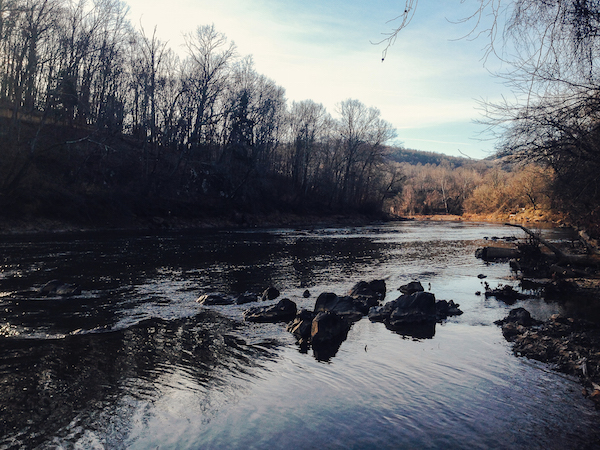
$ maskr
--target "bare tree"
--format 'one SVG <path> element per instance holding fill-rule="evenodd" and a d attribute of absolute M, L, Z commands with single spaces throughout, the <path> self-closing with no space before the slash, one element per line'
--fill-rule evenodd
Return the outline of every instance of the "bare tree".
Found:
<path fill-rule="evenodd" d="M 194 148 L 201 146 L 208 147 L 214 142 L 218 122 L 223 119 L 225 112 L 219 103 L 223 95 L 228 81 L 231 75 L 231 69 L 236 57 L 236 47 L 233 42 L 229 42 L 224 34 L 217 31 L 213 25 L 197 27 L 195 33 L 186 35 L 185 40 L 190 60 L 188 77 L 186 83 L 186 93 L 192 103 L 188 111 L 192 125 L 190 140 Z M 215 155 L 206 154 L 207 160 L 214 159 Z"/>
<path fill-rule="evenodd" d="M 395 132 L 391 125 L 380 118 L 380 110 L 372 107 L 368 108 L 358 100 L 349 99 L 340 103 L 338 109 L 339 114 L 338 127 L 342 152 L 342 159 L 343 163 L 340 182 L 341 188 L 339 195 L 342 203 L 360 202 L 363 188 L 368 189 L 372 167 L 379 161 L 384 144 L 394 136 Z"/>
<path fill-rule="evenodd" d="M 600 2 L 584 0 L 514 0 L 503 3 L 499 0 L 478 0 L 472 15 L 463 20 L 473 24 L 472 35 L 485 35 L 488 39 L 486 54 L 501 58 L 510 69 L 499 74 L 513 90 L 516 100 L 495 104 L 481 104 L 486 117 L 482 121 L 498 133 L 500 154 L 519 160 L 540 163 L 553 168 L 556 196 L 563 199 L 562 208 L 573 213 L 575 221 L 598 223 L 600 211 L 596 205 L 600 202 L 600 181 L 596 175 L 600 170 L 600 146 L 596 144 L 600 135 L 600 74 L 598 66 L 600 59 Z M 413 17 L 418 2 L 407 0 L 405 9 L 398 19 L 400 24 L 386 37 L 384 54 Z"/>
<path fill-rule="evenodd" d="M 309 177 L 311 170 L 316 173 L 320 161 L 317 160 L 319 147 L 321 145 L 327 129 L 331 124 L 331 117 L 322 104 L 318 104 L 311 100 L 297 102 L 293 102 L 289 114 L 291 132 L 290 139 L 293 143 L 291 161 L 291 171 L 292 182 L 299 191 L 301 197 L 307 196 L 309 187 Z"/>

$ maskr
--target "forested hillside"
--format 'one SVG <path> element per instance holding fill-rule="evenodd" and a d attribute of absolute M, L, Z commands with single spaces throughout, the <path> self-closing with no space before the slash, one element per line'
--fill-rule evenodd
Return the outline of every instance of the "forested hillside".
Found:
<path fill-rule="evenodd" d="M 395 135 L 391 125 L 380 117 L 380 111 L 351 98 L 340 103 L 335 118 L 320 104 L 310 100 L 288 104 L 284 89 L 254 69 L 251 56 L 239 55 L 231 42 L 212 26 L 202 26 L 186 36 L 186 57 L 179 57 L 151 31 L 134 28 L 127 19 L 124 4 L 115 0 L 98 0 L 91 4 L 61 0 L 12 0 L 0 3 L 0 148 L 0 201 L 4 217 L 52 216 L 57 219 L 90 222 L 131 217 L 144 218 L 179 216 L 194 218 L 233 213 L 280 211 L 327 213 L 338 211 L 380 212 L 384 198 L 395 191 L 398 178 L 395 166 L 383 163 L 384 144 Z"/>

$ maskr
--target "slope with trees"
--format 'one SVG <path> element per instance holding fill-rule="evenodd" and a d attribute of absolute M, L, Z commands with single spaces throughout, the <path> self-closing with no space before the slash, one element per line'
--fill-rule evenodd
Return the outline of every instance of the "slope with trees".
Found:
<path fill-rule="evenodd" d="M 283 88 L 255 70 L 251 56 L 238 55 L 235 45 L 211 25 L 201 26 L 185 37 L 187 56 L 179 57 L 152 30 L 136 29 L 127 19 L 125 6 L 119 0 L 42 0 L 11 0 L 0 3 L 0 151 L 0 203 L 4 218 L 30 218 L 41 217 L 99 225 L 113 219 L 117 222 L 176 217 L 199 219 L 215 216 L 230 216 L 234 212 L 261 213 L 275 211 L 330 213 L 338 211 L 380 212 L 385 198 L 397 188 L 398 174 L 395 167 L 384 160 L 385 143 L 394 136 L 394 131 L 377 110 L 351 98 L 340 103 L 336 118 L 331 116 L 321 104 L 308 100 L 288 105 Z"/>

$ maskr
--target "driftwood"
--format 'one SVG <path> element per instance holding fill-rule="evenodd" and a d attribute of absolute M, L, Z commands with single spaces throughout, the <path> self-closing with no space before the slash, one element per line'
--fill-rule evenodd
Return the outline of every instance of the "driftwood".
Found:
<path fill-rule="evenodd" d="M 555 256 L 557 265 L 568 265 L 570 264 L 586 266 L 595 266 L 600 264 L 600 257 L 597 255 L 574 255 L 565 253 L 557 247 L 529 229 L 521 225 L 517 224 L 505 223 L 505 225 L 520 228 L 533 239 L 548 248 Z"/>
<path fill-rule="evenodd" d="M 582 243 L 587 247 L 588 253 L 593 254 L 599 254 L 598 245 L 598 241 L 595 239 L 590 238 L 590 236 L 583 230 L 579 230 L 578 234 Z"/>

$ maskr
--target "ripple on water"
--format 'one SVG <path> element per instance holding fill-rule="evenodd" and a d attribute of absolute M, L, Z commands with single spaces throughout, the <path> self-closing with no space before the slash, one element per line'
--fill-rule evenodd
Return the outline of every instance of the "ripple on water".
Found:
<path fill-rule="evenodd" d="M 7 320 L 3 330 L 41 339 L 4 339 L 0 361 L 1 402 L 9 407 L 4 418 L 15 432 L 0 439 L 0 448 L 11 441 L 26 447 L 94 448 L 99 443 L 108 448 L 467 448 L 576 448 L 599 441 L 592 431 L 600 417 L 579 394 L 579 385 L 549 371 L 546 366 L 515 358 L 493 322 L 511 307 L 474 294 L 482 286 L 477 274 L 484 273 L 490 283 L 507 282 L 508 270 L 504 264 L 485 264 L 472 255 L 484 236 L 507 235 L 505 227 L 482 224 L 404 223 L 368 227 L 297 230 L 258 230 L 208 234 L 118 235 L 72 240 L 60 237 L 22 245 L 14 242 L 1 244 L 5 255 L 3 289 L 12 293 L 1 298 Z M 346 341 L 328 362 L 317 361 L 311 352 L 300 354 L 284 324 L 246 324 L 241 321 L 245 306 L 202 307 L 194 301 L 201 292 L 259 292 L 271 284 L 306 308 L 311 308 L 319 292 L 345 293 L 357 280 L 387 278 L 388 300 L 398 296 L 397 287 L 416 278 L 428 283 L 438 299 L 454 299 L 466 313 L 436 326 L 434 338 L 418 340 L 403 337 L 365 319 L 353 325 Z M 49 277 L 82 280 L 83 294 L 70 302 L 37 300 L 21 293 L 43 284 Z M 537 314 L 549 314 L 555 306 L 530 301 Z M 49 330 L 65 339 L 51 340 L 42 337 Z M 314 294 L 309 300 L 301 297 L 306 287 Z M 64 245 L 68 245 L 69 261 L 64 261 Z"/>

